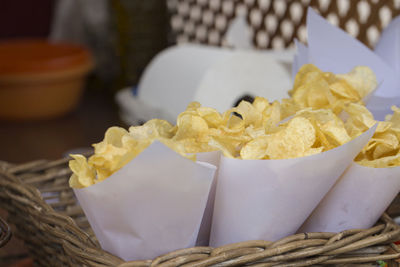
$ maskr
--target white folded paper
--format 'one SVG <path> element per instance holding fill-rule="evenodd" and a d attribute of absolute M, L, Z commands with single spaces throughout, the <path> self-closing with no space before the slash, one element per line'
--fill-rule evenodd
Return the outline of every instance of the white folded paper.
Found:
<path fill-rule="evenodd" d="M 329 71 L 335 73 L 348 73 L 354 66 L 363 65 L 370 67 L 377 76 L 378 84 L 382 85 L 377 89 L 369 100 L 367 106 L 378 120 L 383 120 L 385 115 L 390 113 L 390 106 L 400 104 L 400 76 L 396 66 L 398 65 L 400 44 L 399 35 L 400 27 L 400 23 L 398 19 L 394 20 L 383 33 L 375 53 L 363 44 L 345 32 L 329 23 L 320 16 L 311 8 L 308 8 L 307 20 L 308 47 L 297 43 L 297 54 L 295 57 L 292 72 L 293 78 L 298 70 L 303 64 L 312 63 L 324 71 Z"/>
<path fill-rule="evenodd" d="M 216 170 L 209 194 L 208 200 L 206 206 L 200 228 L 197 241 L 196 242 L 196 246 L 209 246 L 209 240 L 211 229 L 212 219 L 214 207 L 216 187 L 217 181 L 217 176 L 218 172 Z M 213 152 L 209 152 L 197 153 L 196 158 L 197 156 L 197 161 L 201 162 L 205 162 L 217 167 L 218 169 L 221 155 L 221 151 L 215 151 Z"/>
<path fill-rule="evenodd" d="M 134 96 L 129 90 L 118 92 L 116 99 L 120 107 L 123 118 L 127 123 L 142 121 L 146 121 L 153 118 L 164 118 L 173 123 L 178 115 L 186 109 L 188 103 L 199 100 L 202 105 L 212 107 L 222 112 L 232 107 L 238 99 L 246 94 L 265 97 L 272 101 L 287 97 L 287 91 L 292 87 L 290 73 L 287 67 L 291 62 L 295 50 L 277 51 L 256 51 L 222 48 L 191 44 L 170 47 L 156 56 L 146 68 L 138 84 L 138 95 Z"/>
<path fill-rule="evenodd" d="M 194 97 L 195 91 L 208 68 L 210 68 L 213 64 L 232 52 L 228 49 L 197 45 L 188 45 L 174 46 L 163 51 L 154 58 L 146 68 L 140 79 L 138 86 L 138 94 L 137 98 L 143 102 L 167 111 L 174 119 L 184 110 L 189 102 L 193 101 Z"/>
<path fill-rule="evenodd" d="M 300 229 L 299 232 L 338 232 L 350 229 L 365 229 L 373 226 L 385 210 L 400 191 L 400 167 L 384 168 L 374 168 L 362 166 L 354 162 L 346 171 L 320 203 Z"/>
<path fill-rule="evenodd" d="M 290 97 L 287 92 L 292 88 L 292 82 L 290 78 L 290 73 L 285 66 L 268 53 L 257 51 L 235 51 L 220 60 L 208 68 L 197 87 L 196 91 L 194 95 L 194 99 L 203 105 L 215 108 L 220 112 L 223 112 L 234 106 L 232 105 L 245 95 L 266 97 L 269 101 L 279 100 Z"/>
<path fill-rule="evenodd" d="M 221 158 L 219 170 L 213 220 L 210 241 L 210 246 L 219 246 L 231 243 L 258 239 L 274 241 L 296 232 L 351 162 L 374 133 L 376 125 L 352 141 L 341 146 L 319 154 L 299 158 L 279 160 L 248 160 L 232 159 L 224 157 Z"/>
<path fill-rule="evenodd" d="M 192 247 L 196 244 L 200 227 L 216 168 L 210 164 L 202 162 L 194 162 L 179 155 L 159 142 L 155 142 L 143 152 L 117 172 L 102 182 L 83 189 L 75 189 L 74 191 L 86 215 L 93 230 L 103 249 L 125 260 L 138 260 L 151 259 L 168 252 L 178 249 Z"/>

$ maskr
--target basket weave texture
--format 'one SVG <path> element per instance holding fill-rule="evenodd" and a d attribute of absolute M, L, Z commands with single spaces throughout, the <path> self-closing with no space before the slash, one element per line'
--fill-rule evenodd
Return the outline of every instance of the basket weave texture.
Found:
<path fill-rule="evenodd" d="M 11 237 L 11 230 L 7 223 L 2 219 L 0 217 L 0 248 L 4 246 L 8 242 Z"/>
<path fill-rule="evenodd" d="M 276 242 L 262 241 L 250 241 L 233 244 L 217 248 L 205 247 L 198 247 L 179 250 L 156 258 L 152 260 L 125 262 L 119 258 L 101 249 L 91 229 L 68 184 L 68 180 L 71 173 L 67 165 L 68 158 L 55 161 L 36 161 L 21 165 L 12 165 L 5 162 L 0 162 L 0 208 L 5 208 L 9 212 L 8 221 L 16 226 L 16 235 L 24 241 L 31 255 L 38 266 L 155 266 L 241 266 L 245 265 L 258 266 L 307 266 L 319 263 L 324 264 L 359 263 L 396 259 L 400 257 L 400 249 L 391 242 L 400 239 L 400 229 L 386 213 L 377 225 L 369 229 L 359 230 L 350 230 L 339 233 L 307 233 L 292 235 Z"/>

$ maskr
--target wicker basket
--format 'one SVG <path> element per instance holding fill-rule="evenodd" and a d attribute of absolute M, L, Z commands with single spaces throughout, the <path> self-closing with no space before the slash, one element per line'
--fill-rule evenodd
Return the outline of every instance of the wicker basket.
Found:
<path fill-rule="evenodd" d="M 15 235 L 23 240 L 37 266 L 118 266 L 122 267 L 135 266 L 189 266 L 193 267 L 208 266 L 241 266 L 245 265 L 258 266 L 305 266 L 321 264 L 373 263 L 379 260 L 389 261 L 400 258 L 400 249 L 391 242 L 400 239 L 400 228 L 385 213 L 378 224 L 370 229 L 345 231 L 341 233 L 308 233 L 292 235 L 276 242 L 259 241 L 248 241 L 216 248 L 206 247 L 198 247 L 180 250 L 147 261 L 125 262 L 119 258 L 101 249 L 91 229 L 68 184 L 68 180 L 71 173 L 67 166 L 68 158 L 55 161 L 42 160 L 20 165 L 14 165 L 0 161 L 0 207 L 8 211 L 8 221 L 17 227 Z M 172 14 L 172 28 L 178 42 L 190 41 L 224 46 L 224 34 L 229 23 L 237 12 L 243 12 L 253 29 L 255 46 L 261 48 L 289 47 L 295 37 L 303 39 L 301 34 L 305 21 L 305 9 L 309 4 L 320 10 L 322 15 L 338 14 L 339 1 L 329 1 L 328 6 L 323 7 L 321 3 L 327 1 L 306 0 L 302 1 L 210 0 L 167 0 Z M 357 8 L 352 5 L 345 15 L 338 15 L 338 24 L 345 28 L 348 21 L 354 19 L 360 28 L 357 37 L 371 47 L 374 41 L 368 38 L 368 29 L 372 27 L 380 31 L 384 25 L 376 14 L 378 10 L 388 8 L 393 16 L 400 13 L 395 7 L 394 1 L 369 1 L 359 1 L 366 2 L 373 11 L 366 21 L 362 20 Z M 292 6 L 299 5 L 303 12 L 299 19 L 293 18 L 290 11 Z M 268 16 L 274 16 L 278 26 L 271 30 L 266 22 Z M 280 26 L 286 21 L 292 24 L 292 32 L 287 35 Z M 263 24 L 258 24 L 251 14 L 261 14 Z M 224 7 L 229 1 L 233 6 L 233 13 Z M 287 3 L 282 12 L 276 3 Z M 200 17 L 194 13 L 193 9 L 200 10 Z M 271 2 L 265 7 L 265 2 Z"/>
<path fill-rule="evenodd" d="M 0 248 L 7 244 L 11 237 L 11 230 L 7 223 L 2 219 L 0 217 Z"/>
<path fill-rule="evenodd" d="M 68 187 L 68 180 L 71 173 L 67 165 L 68 158 L 55 161 L 37 161 L 21 165 L 12 165 L 4 162 L 0 162 L 0 208 L 5 208 L 9 212 L 8 221 L 16 226 L 18 230 L 15 234 L 24 241 L 35 262 L 40 266 L 75 266 L 79 265 L 92 266 L 222 266 L 240 266 L 244 265 L 265 266 L 305 266 L 317 264 L 361 263 L 400 258 L 400 249 L 391 242 L 400 239 L 400 227 L 393 223 L 390 217 L 384 214 L 381 222 L 372 228 L 363 230 L 350 230 L 339 233 L 309 233 L 292 235 L 276 242 L 260 241 L 248 241 L 216 248 L 206 247 L 198 247 L 180 250 L 146 261 L 125 262 L 119 258 L 108 253 L 100 248 L 84 215 L 77 203 L 72 190 Z"/>

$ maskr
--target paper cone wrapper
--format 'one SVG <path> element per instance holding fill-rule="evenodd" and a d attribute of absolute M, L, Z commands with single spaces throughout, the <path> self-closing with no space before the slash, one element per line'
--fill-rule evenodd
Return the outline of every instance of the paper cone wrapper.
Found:
<path fill-rule="evenodd" d="M 362 166 L 354 162 L 346 171 L 313 212 L 298 232 L 339 232 L 350 229 L 364 229 L 372 227 L 400 191 L 400 167 L 384 168 L 374 168 Z"/>
<path fill-rule="evenodd" d="M 153 142 L 147 149 L 117 172 L 102 182 L 86 188 L 74 190 L 77 197 L 102 248 L 126 261 L 152 259 L 158 256 L 177 249 L 191 247 L 195 245 L 212 183 L 216 167 L 206 163 L 194 162 L 182 157 L 159 142 Z"/>
<path fill-rule="evenodd" d="M 308 47 L 296 42 L 297 52 L 293 61 L 292 76 L 293 78 L 303 64 L 312 63 L 322 70 L 337 73 L 346 73 L 356 66 L 367 66 L 371 68 L 376 75 L 379 86 L 373 93 L 367 104 L 369 109 L 377 120 L 384 120 L 384 116 L 391 113 L 390 107 L 393 105 L 400 105 L 400 75 L 398 75 L 400 63 L 399 64 L 400 53 L 398 53 L 400 45 L 400 18 L 394 19 L 383 33 L 382 37 L 377 46 L 375 52 L 347 33 L 331 24 L 315 12 L 312 8 L 308 8 L 307 15 L 307 23 Z"/>
<path fill-rule="evenodd" d="M 216 170 L 214 177 L 211 187 L 203 218 L 200 227 L 197 241 L 196 242 L 196 246 L 209 246 L 209 240 L 211 229 L 212 218 L 214 207 L 216 188 L 218 172 Z M 221 154 L 218 150 L 213 152 L 197 153 L 197 162 L 205 162 L 217 167 L 218 170 Z"/>
<path fill-rule="evenodd" d="M 299 158 L 280 160 L 244 160 L 222 157 L 220 163 L 212 227 L 210 241 L 210 245 L 215 247 L 227 244 L 249 240 L 265 240 L 274 241 L 295 233 L 334 184 L 374 133 L 376 126 L 375 126 L 353 140 L 341 146 L 319 154 Z"/>

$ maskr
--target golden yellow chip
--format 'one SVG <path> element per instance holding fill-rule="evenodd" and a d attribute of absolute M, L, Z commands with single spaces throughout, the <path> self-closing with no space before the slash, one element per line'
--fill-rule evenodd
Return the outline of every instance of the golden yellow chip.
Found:
<path fill-rule="evenodd" d="M 253 160 L 260 159 L 264 159 L 267 155 L 267 148 L 270 137 L 266 135 L 261 136 L 256 138 L 244 145 L 240 152 L 240 155 L 242 159 Z"/>
<path fill-rule="evenodd" d="M 207 134 L 209 128 L 207 123 L 202 117 L 195 115 L 184 114 L 183 116 L 179 116 L 177 121 L 177 125 L 178 129 L 175 136 L 174 137 L 175 140 L 181 140 L 187 138 L 198 138 L 202 136 L 203 135 Z"/>
<path fill-rule="evenodd" d="M 76 188 L 82 188 L 87 187 L 95 183 L 94 178 L 95 180 L 95 172 L 93 168 L 89 165 L 85 157 L 81 155 L 75 154 L 71 154 L 73 155 L 70 155 L 73 159 L 69 161 L 69 168 L 72 170 L 73 174 L 70 179 L 69 182 L 71 187 Z"/>
<path fill-rule="evenodd" d="M 300 157 L 306 155 L 316 141 L 316 133 L 314 128 L 312 124 L 308 119 L 301 117 L 296 117 L 288 122 L 287 127 L 280 131 L 269 136 L 269 142 L 267 148 L 267 154 L 270 159 L 278 159 L 293 158 Z"/>
<path fill-rule="evenodd" d="M 349 134 L 353 139 L 370 128 L 375 125 L 376 121 L 374 120 L 373 116 L 368 110 L 365 106 L 358 104 L 352 103 L 343 108 L 347 113 L 349 116 L 345 124 L 346 129 Z"/>
<path fill-rule="evenodd" d="M 306 64 L 301 67 L 296 75 L 293 88 L 289 93 L 291 95 L 301 86 L 315 80 L 320 79 L 323 74 L 323 72 L 313 64 Z"/>
<path fill-rule="evenodd" d="M 385 157 L 383 158 L 372 160 L 363 160 L 356 162 L 359 164 L 363 166 L 375 168 L 380 168 L 395 167 L 400 166 L 400 154 L 397 154 L 397 155 Z"/>
<path fill-rule="evenodd" d="M 220 113 L 216 110 L 212 108 L 204 107 L 199 107 L 197 110 L 198 115 L 204 119 L 207 123 L 209 127 L 217 128 L 217 127 L 223 123 L 222 117 Z"/>
<path fill-rule="evenodd" d="M 307 118 L 316 124 L 317 134 L 321 143 L 327 150 L 332 148 L 346 143 L 351 140 L 351 139 L 346 130 L 343 121 L 338 118 L 333 112 L 332 110 L 326 109 L 314 110 L 306 109 L 298 112 L 297 115 Z"/>
<path fill-rule="evenodd" d="M 252 104 L 257 111 L 262 113 L 263 112 L 270 106 L 269 102 L 266 98 L 260 97 L 255 97 L 255 98 Z"/>
<path fill-rule="evenodd" d="M 336 77 L 343 80 L 349 85 L 357 91 L 361 98 L 363 98 L 372 92 L 377 86 L 377 82 L 376 77 L 372 70 L 368 67 L 364 66 L 357 66 L 350 72 L 346 74 L 340 74 L 336 75 Z"/>
<path fill-rule="evenodd" d="M 343 98 L 353 102 L 356 102 L 360 100 L 361 98 L 360 94 L 352 87 L 346 83 L 344 82 L 337 81 L 329 85 L 329 88 L 333 94 L 337 95 L 339 98 Z"/>

